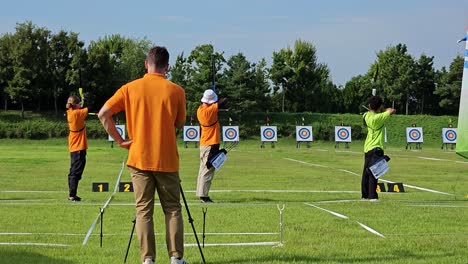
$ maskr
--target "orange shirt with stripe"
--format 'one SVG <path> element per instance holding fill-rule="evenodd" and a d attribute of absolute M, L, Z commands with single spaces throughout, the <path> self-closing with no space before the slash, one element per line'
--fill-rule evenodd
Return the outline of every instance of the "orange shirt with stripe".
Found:
<path fill-rule="evenodd" d="M 142 170 L 169 172 L 177 172 L 179 169 L 179 158 L 176 141 L 175 126 L 176 122 L 184 122 L 186 117 L 186 102 L 184 89 L 169 80 L 166 80 L 164 74 L 154 73 L 150 73 L 141 78 L 123 85 L 105 104 L 114 114 L 125 110 L 126 120 L 126 127 L 129 138 L 133 140 L 129 150 L 127 165 Z"/>
<path fill-rule="evenodd" d="M 201 104 L 197 110 L 197 116 L 199 123 L 201 127 L 200 146 L 208 146 L 216 144 L 220 144 L 220 126 L 218 120 L 218 103 L 209 104 Z"/>
<path fill-rule="evenodd" d="M 67 110 L 67 118 L 69 129 L 69 135 L 68 140 L 69 148 L 69 152 L 74 152 L 88 149 L 87 141 L 87 137 L 85 125 L 85 120 L 88 114 L 88 108 L 82 108 L 80 109 L 71 109 Z"/>

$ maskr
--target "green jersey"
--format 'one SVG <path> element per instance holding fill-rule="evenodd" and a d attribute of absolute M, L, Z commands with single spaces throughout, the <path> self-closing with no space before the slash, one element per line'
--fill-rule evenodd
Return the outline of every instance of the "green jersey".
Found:
<path fill-rule="evenodd" d="M 384 149 L 384 130 L 385 121 L 390 117 L 391 113 L 386 111 L 381 113 L 377 113 L 372 111 L 368 111 L 363 117 L 368 129 L 368 131 L 364 146 L 364 151 L 365 153 L 377 147 Z"/>

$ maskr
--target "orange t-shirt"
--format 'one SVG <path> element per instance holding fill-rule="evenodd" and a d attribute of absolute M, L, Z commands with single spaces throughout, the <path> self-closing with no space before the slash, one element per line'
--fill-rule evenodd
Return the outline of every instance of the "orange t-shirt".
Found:
<path fill-rule="evenodd" d="M 184 89 L 172 82 L 165 79 L 164 74 L 154 73 L 149 74 L 145 74 L 144 77 L 128 83 L 122 86 L 105 104 L 114 114 L 125 110 L 126 118 L 126 127 L 129 138 L 133 140 L 129 152 L 127 165 L 142 170 L 169 172 L 177 172 L 179 169 L 179 158 L 176 141 L 175 126 L 176 122 L 184 122 L 186 117 L 186 101 Z"/>
<path fill-rule="evenodd" d="M 73 152 L 82 150 L 86 150 L 88 148 L 87 141 L 87 137 L 85 124 L 85 120 L 88 114 L 88 108 L 83 108 L 81 109 L 71 109 L 67 110 L 67 119 L 69 127 L 69 136 L 68 140 L 69 148 L 69 152 Z"/>
<path fill-rule="evenodd" d="M 201 127 L 200 146 L 207 146 L 216 144 L 220 144 L 220 126 L 218 120 L 218 103 L 214 103 L 210 105 L 201 104 L 197 110 L 197 117 Z"/>

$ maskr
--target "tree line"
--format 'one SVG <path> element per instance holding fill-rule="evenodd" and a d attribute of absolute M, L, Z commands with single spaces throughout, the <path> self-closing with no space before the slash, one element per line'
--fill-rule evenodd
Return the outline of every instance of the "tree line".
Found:
<path fill-rule="evenodd" d="M 241 52 L 226 58 L 223 51 L 218 51 L 210 44 L 198 45 L 188 55 L 178 54 L 168 74 L 168 78 L 186 89 L 188 115 L 194 115 L 203 91 L 214 85 L 219 96 L 228 98 L 230 112 L 239 118 L 246 112 L 308 112 L 331 113 L 359 113 L 374 88 L 384 99 L 386 106 L 392 106 L 404 114 L 457 115 L 459 104 L 464 59 L 458 54 L 448 68 L 434 69 L 434 57 L 424 54 L 417 58 L 409 54 L 407 46 L 401 43 L 377 52 L 375 60 L 366 73 L 353 77 L 343 86 L 338 86 L 331 81 L 329 66 L 318 61 L 316 48 L 310 41 L 296 40 L 293 47 L 283 48 L 272 53 L 272 62 L 269 67 L 265 59 L 251 63 Z M 30 21 L 16 24 L 15 33 L 3 33 L 0 37 L 0 93 L 2 110 L 17 109 L 25 110 L 62 112 L 68 95 L 77 93 L 78 87 L 83 87 L 87 106 L 97 111 L 103 104 L 119 87 L 127 82 L 141 77 L 145 73 L 144 62 L 147 52 L 153 44 L 147 39 L 128 38 L 117 34 L 102 37 L 85 45 L 76 32 L 61 31 L 54 33 L 44 27 L 38 27 Z"/>

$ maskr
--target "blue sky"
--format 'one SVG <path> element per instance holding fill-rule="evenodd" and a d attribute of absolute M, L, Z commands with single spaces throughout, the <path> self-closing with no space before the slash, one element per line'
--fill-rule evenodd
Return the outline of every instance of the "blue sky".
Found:
<path fill-rule="evenodd" d="M 272 53 L 288 46 L 292 47 L 297 38 L 313 43 L 316 47 L 319 62 L 327 64 L 330 69 L 333 82 L 343 85 L 354 76 L 366 73 L 371 63 L 375 61 L 377 52 L 391 45 L 402 43 L 407 44 L 410 53 L 417 58 L 423 53 L 434 57 L 436 70 L 449 65 L 456 55 L 463 53 L 464 45 L 455 42 L 464 36 L 468 23 L 468 0 L 385 0 L 291 0 L 287 1 L 267 0 L 201 0 L 195 1 L 125 0 L 82 0 L 78 1 L 60 0 L 16 0 L 3 2 L 0 11 L 0 34 L 14 31 L 17 22 L 32 21 L 35 25 L 48 28 L 54 32 L 62 29 L 79 33 L 81 38 L 87 45 L 91 41 L 110 34 L 120 34 L 127 37 L 140 38 L 147 37 L 151 42 L 168 47 L 172 57 L 171 61 L 183 51 L 186 56 L 197 45 L 212 43 L 217 51 L 224 51 L 226 58 L 239 52 L 243 53 L 250 62 L 258 62 L 262 57 L 271 62 Z"/>

